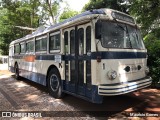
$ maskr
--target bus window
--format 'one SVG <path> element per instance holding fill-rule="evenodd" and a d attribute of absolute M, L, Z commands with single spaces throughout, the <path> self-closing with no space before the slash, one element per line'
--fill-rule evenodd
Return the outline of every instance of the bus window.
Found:
<path fill-rule="evenodd" d="M 41 49 L 42 51 L 46 51 L 47 49 L 47 38 L 43 38 L 41 41 Z"/>
<path fill-rule="evenodd" d="M 20 53 L 20 45 L 18 44 L 16 45 L 15 46 L 15 53 L 18 54 Z"/>
<path fill-rule="evenodd" d="M 36 52 L 39 51 L 40 51 L 40 40 L 36 40 L 36 46 L 35 44 Z"/>
<path fill-rule="evenodd" d="M 47 38 L 41 38 L 40 40 L 36 40 L 36 52 L 41 51 L 46 51 L 47 49 Z"/>
<path fill-rule="evenodd" d="M 88 61 L 87 59 L 86 64 L 86 84 L 88 89 L 92 88 L 91 87 L 91 61 Z M 91 26 L 88 26 L 86 29 L 86 53 L 90 53 L 91 51 Z"/>
<path fill-rule="evenodd" d="M 50 50 L 60 50 L 60 34 L 58 34 L 51 36 L 50 39 Z"/>
<path fill-rule="evenodd" d="M 65 53 L 66 55 L 69 54 L 69 50 L 68 46 L 69 48 L 68 43 L 68 32 L 67 30 L 64 34 L 64 39 L 65 47 L 64 45 L 65 49 L 64 47 Z M 65 77 L 66 81 L 69 81 L 69 64 L 67 63 L 69 63 L 66 59 L 65 64 Z"/>
<path fill-rule="evenodd" d="M 73 56 L 75 53 L 75 30 L 71 30 L 70 33 L 70 51 Z"/>
<path fill-rule="evenodd" d="M 68 43 L 68 32 L 67 30 L 64 34 L 64 38 L 65 46 L 64 51 L 65 49 L 65 54 L 68 54 L 69 53 L 69 49 L 68 46 L 69 48 Z"/>
<path fill-rule="evenodd" d="M 86 29 L 86 53 L 90 53 L 91 51 L 91 26 L 88 26 Z"/>
<path fill-rule="evenodd" d="M 21 48 L 20 46 L 21 50 L 20 49 L 21 53 L 25 53 L 25 43 L 21 43 Z"/>
<path fill-rule="evenodd" d="M 27 48 L 26 46 L 27 49 L 25 50 L 28 52 L 33 52 L 34 50 L 34 41 L 31 41 L 26 44 Z"/>
<path fill-rule="evenodd" d="M 81 28 L 79 29 L 78 30 L 78 34 L 79 48 L 79 55 L 83 55 L 84 53 L 84 30 L 85 29 Z M 78 69 L 79 67 L 78 73 L 79 71 L 79 85 L 81 85 L 82 86 L 84 82 L 83 83 L 84 79 L 84 62 L 85 61 L 81 60 L 79 61 L 79 65 Z"/>
<path fill-rule="evenodd" d="M 75 55 L 75 30 L 71 30 L 70 33 L 70 53 L 71 55 Z M 70 71 L 71 76 L 70 74 L 71 78 L 71 83 L 75 83 L 76 77 L 75 79 L 76 75 L 74 74 L 76 74 L 75 70 L 76 72 L 75 67 L 75 60 L 71 60 L 70 62 L 70 66 L 71 72 Z"/>
<path fill-rule="evenodd" d="M 79 48 L 79 55 L 83 55 L 84 53 L 84 30 L 85 29 L 81 28 L 79 29 L 78 30 L 78 34 Z"/>

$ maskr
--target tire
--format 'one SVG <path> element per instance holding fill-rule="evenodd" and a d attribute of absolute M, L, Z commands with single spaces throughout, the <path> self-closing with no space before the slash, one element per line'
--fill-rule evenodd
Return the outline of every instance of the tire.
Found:
<path fill-rule="evenodd" d="M 57 69 L 51 69 L 49 73 L 47 78 L 48 80 L 47 79 L 48 83 L 48 87 L 50 95 L 54 97 L 55 98 L 60 99 L 58 98 L 62 98 L 63 95 L 62 90 L 61 80 L 60 75 Z"/>
<path fill-rule="evenodd" d="M 15 64 L 15 69 L 14 67 L 15 71 L 15 77 L 18 81 L 20 78 L 19 73 L 19 69 L 18 64 Z"/>

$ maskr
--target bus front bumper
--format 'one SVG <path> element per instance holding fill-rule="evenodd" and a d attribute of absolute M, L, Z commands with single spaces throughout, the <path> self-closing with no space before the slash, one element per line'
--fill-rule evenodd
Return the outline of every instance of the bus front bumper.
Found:
<path fill-rule="evenodd" d="M 147 87 L 151 85 L 152 81 L 151 77 L 146 77 L 141 79 L 135 80 L 133 80 L 128 82 L 122 83 L 106 84 L 102 84 L 98 86 L 98 93 L 99 95 L 110 96 L 119 95 L 135 91 L 139 89 L 141 89 Z"/>

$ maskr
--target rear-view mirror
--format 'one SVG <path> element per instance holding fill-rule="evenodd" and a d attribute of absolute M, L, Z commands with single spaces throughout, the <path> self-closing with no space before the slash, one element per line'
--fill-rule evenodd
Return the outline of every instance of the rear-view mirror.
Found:
<path fill-rule="evenodd" d="M 102 22 L 101 21 L 97 21 L 95 25 L 95 38 L 97 39 L 101 39 L 101 33 L 102 35 L 101 31 L 102 27 Z"/>

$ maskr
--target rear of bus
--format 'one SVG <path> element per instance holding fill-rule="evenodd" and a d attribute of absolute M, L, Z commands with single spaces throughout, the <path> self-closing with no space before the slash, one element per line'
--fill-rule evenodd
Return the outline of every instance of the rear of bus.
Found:
<path fill-rule="evenodd" d="M 105 17 L 103 16 L 99 18 L 95 24 L 95 29 L 96 47 L 97 49 L 95 61 L 96 65 L 97 65 L 95 75 L 96 73 L 96 77 L 98 88 L 98 94 L 104 96 L 110 96 L 123 94 L 147 87 L 151 85 L 151 79 L 148 75 L 149 70 L 147 66 L 147 51 L 144 45 L 141 35 L 140 30 L 137 26 L 133 18 L 123 13 L 116 11 L 108 9 L 104 10 L 106 14 Z"/>

